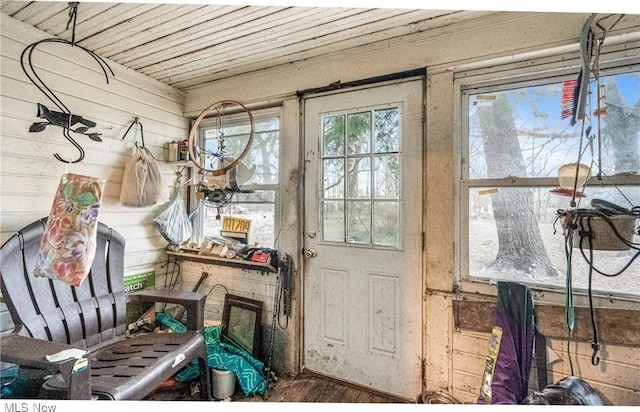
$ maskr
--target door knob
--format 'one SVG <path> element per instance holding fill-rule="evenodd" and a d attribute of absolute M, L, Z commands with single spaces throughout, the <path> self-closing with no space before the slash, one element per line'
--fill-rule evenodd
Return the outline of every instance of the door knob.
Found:
<path fill-rule="evenodd" d="M 304 256 L 308 258 L 313 258 L 317 256 L 317 251 L 313 248 L 308 248 L 310 249 L 306 249 L 304 253 Z"/>

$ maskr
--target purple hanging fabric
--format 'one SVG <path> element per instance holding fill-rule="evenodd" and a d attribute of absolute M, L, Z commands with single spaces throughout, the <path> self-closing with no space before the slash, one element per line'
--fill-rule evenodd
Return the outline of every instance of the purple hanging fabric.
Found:
<path fill-rule="evenodd" d="M 532 294 L 526 286 L 511 282 L 498 282 L 497 286 L 498 292 L 494 327 L 491 335 L 483 380 L 477 404 L 519 404 L 527 397 L 529 379 L 532 361 L 535 336 L 535 320 Z"/>

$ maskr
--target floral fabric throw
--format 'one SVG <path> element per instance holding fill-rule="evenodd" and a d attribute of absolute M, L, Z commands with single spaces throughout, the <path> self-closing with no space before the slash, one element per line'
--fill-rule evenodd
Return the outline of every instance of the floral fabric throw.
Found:
<path fill-rule="evenodd" d="M 34 276 L 58 279 L 73 286 L 80 286 L 88 274 L 95 256 L 98 217 L 105 180 L 96 178 L 68 173 L 62 176 L 56 193 L 41 242 L 38 257 L 34 271 Z"/>

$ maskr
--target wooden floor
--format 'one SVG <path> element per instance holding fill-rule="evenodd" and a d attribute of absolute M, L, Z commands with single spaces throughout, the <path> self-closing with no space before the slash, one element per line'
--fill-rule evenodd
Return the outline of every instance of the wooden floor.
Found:
<path fill-rule="evenodd" d="M 303 373 L 292 379 L 280 378 L 264 400 L 262 396 L 237 399 L 238 401 L 253 402 L 290 402 L 301 403 L 305 402 L 328 403 L 407 403 L 405 401 L 361 388 L 309 373 Z"/>
<path fill-rule="evenodd" d="M 246 397 L 238 385 L 233 395 L 224 401 L 239 402 L 256 402 L 321 403 L 407 403 L 407 401 L 344 383 L 339 382 L 332 379 L 308 373 L 303 373 L 293 378 L 279 378 L 264 397 L 260 395 Z M 194 391 L 194 382 L 190 383 L 186 382 L 182 383 L 170 380 L 171 384 L 159 389 L 145 399 L 152 401 L 199 401 L 199 391 Z"/>

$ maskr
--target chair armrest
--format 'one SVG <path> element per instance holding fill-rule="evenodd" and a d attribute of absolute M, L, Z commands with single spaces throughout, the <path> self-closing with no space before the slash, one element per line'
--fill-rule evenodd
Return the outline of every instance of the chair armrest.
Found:
<path fill-rule="evenodd" d="M 187 312 L 187 321 L 186 326 L 188 330 L 197 330 L 204 333 L 204 310 L 206 298 L 205 293 L 165 289 L 148 289 L 131 293 L 127 295 L 128 301 L 137 302 L 143 301 L 152 302 L 164 302 L 178 304 L 184 306 Z"/>
<path fill-rule="evenodd" d="M 67 349 L 73 349 L 74 347 L 67 344 L 42 340 L 15 334 L 11 334 L 2 337 L 1 341 L 2 347 L 0 353 L 0 361 L 28 367 L 50 371 L 53 373 L 60 373 L 67 384 L 67 399 L 91 399 L 90 372 L 90 361 L 88 358 L 86 369 L 74 370 L 77 359 L 73 358 L 64 360 L 59 362 L 51 362 L 46 359 L 46 355 L 51 355 Z"/>

